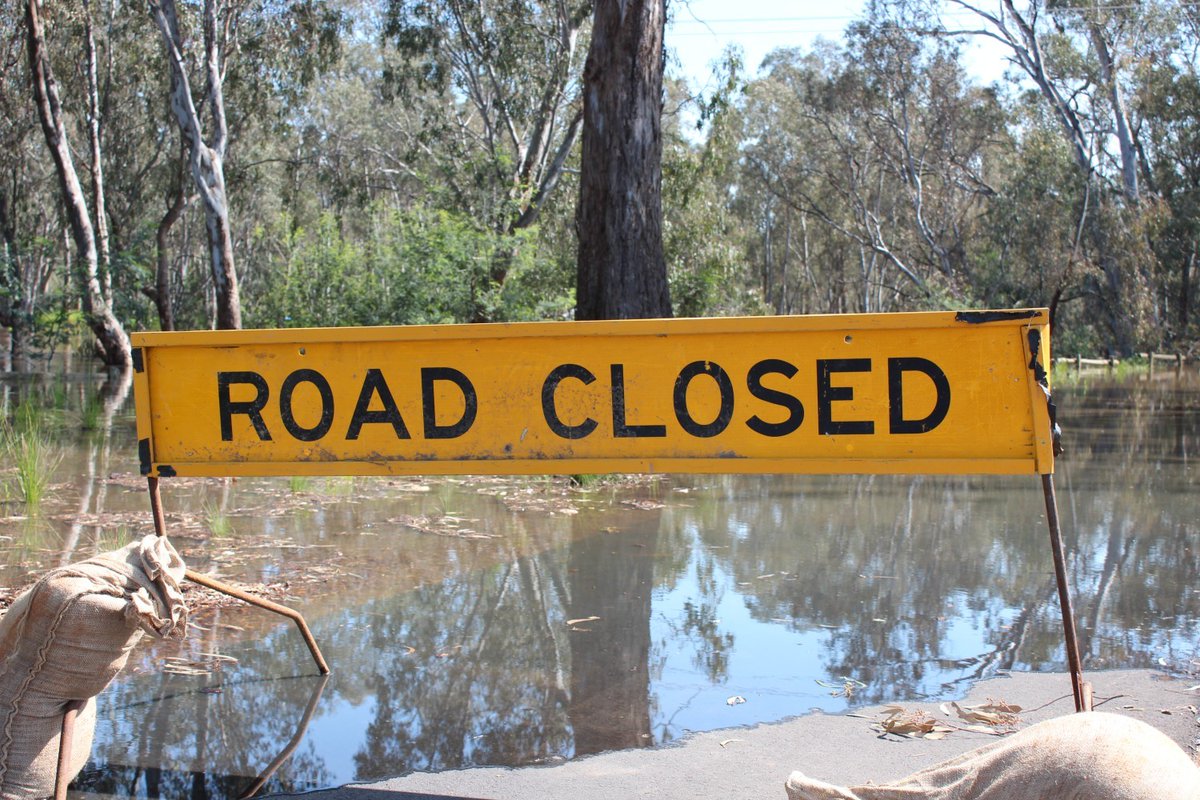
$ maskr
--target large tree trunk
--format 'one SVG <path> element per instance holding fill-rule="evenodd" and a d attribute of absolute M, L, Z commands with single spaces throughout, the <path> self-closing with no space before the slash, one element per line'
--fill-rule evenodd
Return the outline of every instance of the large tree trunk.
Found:
<path fill-rule="evenodd" d="M 576 318 L 583 320 L 670 317 L 671 309 L 662 239 L 661 178 L 661 133 L 664 9 L 663 0 L 600 0 L 596 3 L 592 39 L 584 73 L 584 125 L 582 141 L 581 184 L 576 221 L 579 240 Z"/>
<path fill-rule="evenodd" d="M 74 166 L 56 86 L 46 53 L 38 0 L 26 0 L 26 15 L 28 55 L 34 96 L 44 136 L 53 159 L 73 239 L 79 253 L 82 303 L 87 320 L 95 336 L 100 358 L 109 366 L 127 368 L 131 362 L 131 351 L 128 337 L 101 288 L 98 270 L 99 258 L 96 239 L 84 193 Z"/>
<path fill-rule="evenodd" d="M 216 295 L 217 325 L 218 329 L 236 329 L 241 327 L 240 301 L 223 167 L 228 135 L 222 88 L 224 73 L 221 61 L 217 2 L 205 0 L 203 13 L 206 83 L 205 103 L 212 121 L 210 141 L 204 140 L 199 112 L 195 106 L 183 56 L 177 9 L 174 0 L 149 3 L 151 14 L 162 35 L 171 71 L 171 105 L 184 140 L 189 147 L 191 171 L 205 210 L 212 278 Z"/>

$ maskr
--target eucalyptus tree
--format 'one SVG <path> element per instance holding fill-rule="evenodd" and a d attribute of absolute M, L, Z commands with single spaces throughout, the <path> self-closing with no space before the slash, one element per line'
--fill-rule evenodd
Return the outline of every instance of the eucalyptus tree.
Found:
<path fill-rule="evenodd" d="M 1087 184 L 1080 179 L 1071 149 L 1057 129 L 1057 123 L 1037 105 L 1013 118 L 1017 131 L 1010 146 L 995 161 L 997 193 L 989 201 L 979 230 L 972 274 L 972 295 L 988 307 L 1049 307 L 1056 349 L 1069 353 L 1094 352 L 1099 345 L 1095 333 L 1093 311 L 1087 304 L 1087 286 L 1103 277 L 1098 267 L 1085 251 L 1078 210 L 1088 206 Z"/>
<path fill-rule="evenodd" d="M 1139 93 L 1139 66 L 1146 63 L 1148 44 L 1163 42 L 1162 19 L 1189 15 L 1183 4 L 1152 2 L 1135 6 L 1113 1 L 1081 5 L 1035 0 L 1004 0 L 996 7 L 977 5 L 967 0 L 951 0 L 952 5 L 971 14 L 978 26 L 938 24 L 936 31 L 941 35 L 985 37 L 1004 46 L 1010 64 L 1032 85 L 1034 96 L 1048 109 L 1073 156 L 1088 202 L 1078 210 L 1084 253 L 1101 267 L 1099 273 L 1086 282 L 1093 310 L 1104 322 L 1110 347 L 1122 353 L 1129 353 L 1142 341 L 1154 339 L 1164 322 L 1155 316 L 1153 283 L 1154 259 L 1151 244 L 1157 224 L 1152 202 L 1147 206 L 1143 182 L 1154 170 L 1132 99 Z M 1156 55 L 1170 65 L 1187 59 L 1178 49 Z"/>
<path fill-rule="evenodd" d="M 25 360 L 38 289 L 52 270 L 40 268 L 50 259 L 37 259 L 32 246 L 42 228 L 35 219 L 39 205 L 37 180 L 30 175 L 38 160 L 30 157 L 30 133 L 37 126 L 24 100 L 27 94 L 28 78 L 23 68 L 23 32 L 19 11 L 11 4 L 6 4 L 0 11 L 0 28 L 6 31 L 0 42 L 0 324 L 10 332 L 9 351 L 2 360 L 12 369 Z"/>
<path fill-rule="evenodd" d="M 663 121 L 662 197 L 663 215 L 663 250 L 668 272 L 670 294 L 674 315 L 691 317 L 764 314 L 764 299 L 772 298 L 771 287 L 758 279 L 747 253 L 747 233 L 735 208 L 741 187 L 737 186 L 739 151 L 740 121 L 736 104 L 742 85 L 740 55 L 728 52 L 715 80 L 712 94 L 694 95 L 682 81 L 667 80 Z"/>
<path fill-rule="evenodd" d="M 192 179 L 205 211 L 212 281 L 216 297 L 216 326 L 220 329 L 241 327 L 241 311 L 225 165 L 231 135 L 230 116 L 226 107 L 226 85 L 235 53 L 244 63 L 246 75 L 239 76 L 248 86 L 244 114 L 261 113 L 272 93 L 284 92 L 309 79 L 339 49 L 342 15 L 323 0 L 303 0 L 283 9 L 268 0 L 205 0 L 186 17 L 175 0 L 150 0 L 149 11 L 161 37 L 169 70 L 170 104 L 187 151 Z M 167 224 L 178 201 L 177 192 L 161 224 Z M 199 42 L 189 37 L 189 26 L 199 29 Z"/>
<path fill-rule="evenodd" d="M 407 121 L 395 127 L 400 167 L 413 179 L 439 195 L 439 207 L 472 216 L 483 228 L 507 235 L 533 226 L 555 195 L 579 135 L 583 112 L 580 99 L 581 41 L 585 38 L 592 0 L 387 0 L 381 34 L 394 50 L 384 76 L 388 95 L 402 105 Z M 482 297 L 497 290 L 508 277 L 511 258 L 502 254 L 491 260 L 474 319 L 483 320 L 491 315 Z"/>
<path fill-rule="evenodd" d="M 158 262 L 168 263 L 167 235 L 177 218 L 162 227 L 164 198 L 168 212 L 180 181 L 174 179 L 186 162 L 186 153 L 181 153 L 170 109 L 156 89 L 157 78 L 168 68 L 161 45 L 152 34 L 145 7 L 108 0 L 93 0 L 96 9 L 94 27 L 98 37 L 96 65 L 99 113 L 97 117 L 105 169 L 105 202 L 115 289 L 115 311 L 129 328 L 149 326 L 153 315 L 145 302 L 148 297 L 154 304 L 161 329 L 172 329 L 173 309 L 183 301 L 177 288 L 173 292 L 165 279 L 170 273 L 156 268 Z"/>
<path fill-rule="evenodd" d="M 1143 183 L 1147 194 L 1165 204 L 1166 218 L 1153 242 L 1160 269 L 1156 297 L 1160 323 L 1174 339 L 1195 335 L 1193 318 L 1200 253 L 1200 9 L 1184 4 L 1160 9 L 1157 25 L 1148 29 L 1154 34 L 1143 37 L 1134 69 L 1137 79 L 1129 100 L 1130 112 L 1143 167 Z"/>
<path fill-rule="evenodd" d="M 869 19 L 851 26 L 848 32 L 848 51 L 860 70 L 868 112 L 863 119 L 865 138 L 877 153 L 904 206 L 904 220 L 910 232 L 910 260 L 937 273 L 948 294 L 962 296 L 970 271 L 968 238 L 985 199 L 995 194 L 990 175 L 997 144 L 1005 139 L 1005 117 L 992 91 L 978 88 L 968 80 L 956 49 L 941 41 L 931 46 L 904 26 L 885 19 Z"/>
<path fill-rule="evenodd" d="M 790 244 L 795 231 L 781 232 L 777 226 L 812 225 L 813 230 L 804 229 L 804 266 L 815 272 L 813 288 L 825 297 L 814 311 L 892 311 L 907 293 L 926 298 L 930 292 L 926 275 L 908 256 L 908 247 L 898 239 L 906 233 L 901 221 L 904 205 L 889 175 L 883 155 L 869 142 L 866 117 L 872 113 L 859 72 L 845 65 L 845 55 L 828 46 L 805 56 L 796 51 L 777 51 L 767 60 L 767 75 L 747 88 L 743 182 L 749 190 L 743 205 L 764 237 L 763 258 L 779 238 Z M 804 291 L 804 285 L 793 282 L 793 291 Z"/>
<path fill-rule="evenodd" d="M 241 311 L 224 170 L 224 164 L 229 134 L 224 102 L 225 56 L 230 45 L 228 38 L 234 22 L 228 4 L 213 0 L 205 0 L 202 12 L 203 49 L 202 54 L 203 88 L 198 105 L 195 99 L 186 58 L 177 5 L 173 0 L 150 1 L 149 9 L 162 37 L 170 71 L 171 107 L 188 150 L 190 170 L 206 214 L 211 270 L 216 299 L 216 324 L 218 329 L 241 328 Z M 210 118 L 207 137 L 202 115 Z"/>
<path fill-rule="evenodd" d="M 61 197 L 76 250 L 76 263 L 84 316 L 95 338 L 97 354 L 106 365 L 123 369 L 131 364 L 130 343 L 124 327 L 113 311 L 112 286 L 107 262 L 109 255 L 103 203 L 103 164 L 98 129 L 98 94 L 95 69 L 96 48 L 90 21 L 91 10 L 87 2 L 82 5 L 85 35 L 82 44 L 86 80 L 89 152 L 89 172 L 93 197 L 94 219 L 76 168 L 69 131 L 48 51 L 42 8 L 39 0 L 25 0 L 25 31 L 30 79 L 34 101 L 43 135 L 54 165 Z"/>
<path fill-rule="evenodd" d="M 989 174 L 996 142 L 1004 139 L 1004 118 L 994 95 L 969 85 L 955 49 L 930 43 L 888 20 L 876 17 L 852 26 L 846 46 L 822 45 L 809 54 L 779 50 L 766 61 L 766 75 L 747 86 L 743 156 L 745 168 L 743 208 L 755 219 L 763 243 L 755 247 L 765 264 L 789 262 L 778 253 L 797 254 L 802 275 L 779 274 L 777 280 L 790 284 L 801 309 L 825 311 L 883 311 L 962 300 L 969 294 L 971 238 L 988 197 L 994 193 Z M 775 292 L 776 308 L 792 308 L 792 301 Z"/>

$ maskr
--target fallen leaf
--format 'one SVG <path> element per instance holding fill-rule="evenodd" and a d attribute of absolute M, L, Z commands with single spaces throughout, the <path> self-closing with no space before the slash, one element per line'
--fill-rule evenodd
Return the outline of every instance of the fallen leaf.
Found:
<path fill-rule="evenodd" d="M 981 704 L 976 706 L 964 707 L 955 702 L 941 704 L 940 709 L 948 716 L 956 715 L 962 720 L 972 723 L 982 723 L 988 725 L 1010 727 L 1014 726 L 1019 722 L 1019 718 L 1013 712 L 992 710 L 1001 707 L 994 704 Z"/>
<path fill-rule="evenodd" d="M 1023 710 L 1021 706 L 1001 700 L 996 700 L 989 698 L 988 702 L 979 706 L 967 706 L 972 709 L 978 708 L 987 711 L 1001 713 L 1018 713 Z"/>
<path fill-rule="evenodd" d="M 920 710 L 907 710 L 900 706 L 889 706 L 884 709 L 890 713 L 877 726 L 882 732 L 914 738 L 925 737 L 929 734 L 940 733 L 944 735 L 953 729 L 940 724 L 931 716 Z"/>
<path fill-rule="evenodd" d="M 719 743 L 722 748 L 724 748 L 729 744 L 735 742 L 740 742 L 744 740 L 734 738 L 730 739 L 723 740 Z"/>
<path fill-rule="evenodd" d="M 746 703 L 748 701 L 743 696 L 737 695 L 729 697 L 726 701 L 727 705 L 732 706 Z"/>
<path fill-rule="evenodd" d="M 579 618 L 567 620 L 566 625 L 571 626 L 583 623 L 601 620 L 601 617 L 592 615 L 584 618 Z"/>

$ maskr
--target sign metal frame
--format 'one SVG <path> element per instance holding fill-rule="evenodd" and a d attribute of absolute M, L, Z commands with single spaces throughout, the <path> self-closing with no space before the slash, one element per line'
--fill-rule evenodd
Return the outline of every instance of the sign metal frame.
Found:
<path fill-rule="evenodd" d="M 287 475 L 706 473 L 802 473 L 1047 474 L 1053 472 L 1053 422 L 1048 399 L 1048 312 L 1032 310 L 594 322 L 142 333 L 133 335 L 139 447 L 143 474 L 159 477 Z M 893 432 L 907 405 L 931 408 L 929 397 L 905 401 L 909 385 L 930 393 L 933 380 L 941 380 L 950 417 L 937 420 L 937 429 Z M 465 391 L 471 391 L 470 429 L 450 437 L 433 421 L 435 439 L 421 439 L 422 409 L 427 433 L 438 403 L 462 403 Z M 443 397 L 415 398 L 417 369 L 425 392 L 443 391 Z M 321 403 L 325 418 L 305 407 Z M 833 415 L 862 422 L 830 422 Z M 568 366 L 566 375 L 547 375 Z"/>

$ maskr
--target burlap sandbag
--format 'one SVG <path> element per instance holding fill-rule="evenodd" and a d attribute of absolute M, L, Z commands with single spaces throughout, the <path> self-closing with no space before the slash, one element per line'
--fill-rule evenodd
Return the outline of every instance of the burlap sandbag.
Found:
<path fill-rule="evenodd" d="M 116 551 L 49 572 L 16 599 L 0 623 L 0 798 L 7 800 L 33 800 L 53 793 L 63 712 L 71 700 L 90 701 L 118 674 L 145 631 L 162 637 L 185 630 L 187 610 L 179 588 L 185 566 L 167 539 L 152 535 Z M 72 749 L 71 775 L 78 773 L 89 755 L 95 719 L 95 703 L 88 702 L 78 717 Z"/>
<path fill-rule="evenodd" d="M 1163 733 L 1144 723 L 1122 715 L 1092 712 L 1051 719 L 890 784 L 842 787 L 809 778 L 800 772 L 793 772 L 785 784 L 789 800 L 1200 800 L 1200 771 L 1184 751 Z"/>

